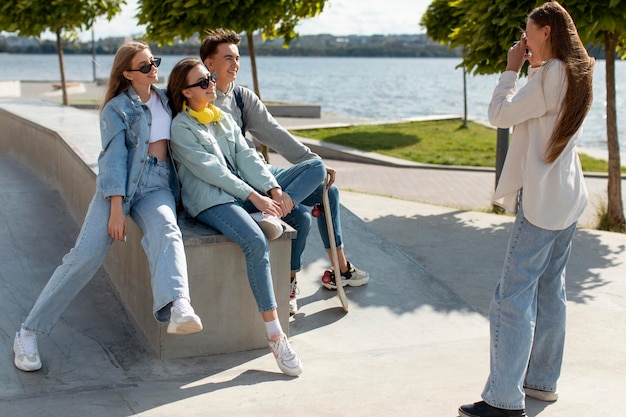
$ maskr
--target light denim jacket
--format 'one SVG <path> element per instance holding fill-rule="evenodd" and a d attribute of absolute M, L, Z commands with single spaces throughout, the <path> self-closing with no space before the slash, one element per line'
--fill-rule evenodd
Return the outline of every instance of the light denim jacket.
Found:
<path fill-rule="evenodd" d="M 144 173 L 147 160 L 150 130 L 152 122 L 152 116 L 148 107 L 143 103 L 136 91 L 132 88 L 118 95 L 109 101 L 102 110 L 100 118 L 100 124 L 102 147 L 98 160 L 99 173 L 97 179 L 97 190 L 106 198 L 120 194 L 126 202 L 132 200 L 141 177 Z M 170 180 L 170 187 L 177 201 L 179 200 L 179 188 L 176 172 L 172 168 Z M 152 90 L 156 92 L 167 112 L 171 115 L 167 97 L 164 90 L 152 86 Z"/>
<path fill-rule="evenodd" d="M 171 143 L 172 155 L 177 164 L 178 172 L 182 188 L 182 202 L 189 214 L 195 217 L 203 211 L 217 205 L 232 202 L 238 199 L 245 201 L 254 189 L 266 194 L 270 189 L 280 186 L 254 148 L 249 147 L 239 128 L 230 115 L 222 113 L 222 119 L 214 125 L 214 137 L 209 131 L 211 125 L 204 125 L 188 114 L 188 111 L 182 111 L 173 119 L 171 129 Z M 232 173 L 227 164 L 226 158 L 237 173 Z"/>

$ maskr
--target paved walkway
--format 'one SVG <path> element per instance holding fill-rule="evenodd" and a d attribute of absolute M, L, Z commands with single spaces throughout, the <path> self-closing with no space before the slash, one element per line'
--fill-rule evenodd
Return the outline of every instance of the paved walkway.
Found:
<path fill-rule="evenodd" d="M 78 230 L 59 194 L 10 158 L 0 156 L 0 225 L 2 268 L 0 272 L 0 336 L 0 410 L 8 416 L 199 416 L 455 416 L 458 404 L 477 401 L 488 371 L 488 322 L 484 315 L 500 271 L 512 217 L 458 208 L 488 208 L 493 179 L 492 173 L 389 167 L 336 160 L 326 162 L 337 169 L 345 209 L 342 218 L 348 257 L 373 276 L 368 286 L 348 289 L 351 311 L 344 315 L 332 293 L 318 286 L 320 273 L 328 264 L 315 226 L 310 237 L 300 278 L 300 310 L 290 324 L 291 339 L 305 365 L 305 373 L 296 379 L 283 376 L 266 350 L 162 362 L 142 349 L 104 274 L 100 272 L 68 309 L 49 337 L 39 338 L 44 368 L 29 375 L 12 367 L 12 336 L 63 254 L 70 248 Z M 557 417 L 617 416 L 626 413 L 621 397 L 626 387 L 626 339 L 624 335 L 626 307 L 625 235 L 578 229 L 568 272 L 569 320 L 565 362 L 559 388 L 560 400 L 552 405 L 528 399 L 528 416 Z M 272 154 L 273 164 L 285 163 Z"/>

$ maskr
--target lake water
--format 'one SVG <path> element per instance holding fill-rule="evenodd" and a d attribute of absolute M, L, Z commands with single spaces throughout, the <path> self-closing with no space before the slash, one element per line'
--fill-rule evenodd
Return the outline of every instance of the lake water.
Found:
<path fill-rule="evenodd" d="M 261 96 L 269 101 L 290 101 L 321 104 L 322 111 L 366 120 L 388 120 L 437 115 L 463 115 L 463 91 L 462 70 L 455 68 L 461 60 L 453 58 L 354 58 L 332 57 L 257 57 L 258 74 Z M 60 79 L 57 55 L 0 54 L 0 80 L 56 81 Z M 605 61 L 598 60 L 594 76 L 594 103 L 584 125 L 585 131 L 581 146 L 591 148 L 606 150 L 606 121 Z M 468 117 L 486 121 L 488 105 L 499 75 L 467 76 Z M 626 149 L 626 61 L 617 61 L 616 68 L 618 127 L 621 149 Z M 94 65 L 91 55 L 65 55 L 66 76 L 69 81 L 94 81 Z M 97 55 L 95 62 L 95 78 L 107 78 L 113 61 L 113 55 Z M 252 86 L 249 57 L 244 56 L 238 78 L 240 84 Z M 165 80 L 175 63 L 183 56 L 164 56 L 158 73 Z"/>

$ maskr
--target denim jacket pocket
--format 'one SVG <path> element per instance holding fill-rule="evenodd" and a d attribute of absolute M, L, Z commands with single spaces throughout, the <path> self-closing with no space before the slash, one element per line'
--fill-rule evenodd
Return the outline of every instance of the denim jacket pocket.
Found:
<path fill-rule="evenodd" d="M 142 125 L 142 117 L 144 117 L 143 113 L 129 111 L 124 113 L 124 119 L 127 126 L 128 126 L 126 138 L 128 148 L 136 148 L 139 143 L 139 138 L 141 137 Z"/>

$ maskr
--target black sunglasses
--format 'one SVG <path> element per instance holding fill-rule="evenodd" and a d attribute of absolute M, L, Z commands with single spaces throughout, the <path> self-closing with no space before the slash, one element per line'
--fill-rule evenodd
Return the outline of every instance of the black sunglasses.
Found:
<path fill-rule="evenodd" d="M 200 81 L 191 85 L 184 87 L 184 89 L 191 88 L 199 86 L 203 89 L 207 89 L 209 86 L 209 82 L 215 83 L 216 81 L 216 74 L 212 73 L 207 76 L 207 78 L 203 79 Z"/>
<path fill-rule="evenodd" d="M 151 71 L 153 65 L 156 68 L 158 68 L 161 62 L 161 58 L 156 58 L 156 57 L 147 64 L 143 66 L 138 69 L 130 69 L 127 71 L 138 71 L 142 73 L 147 74 Z"/>

